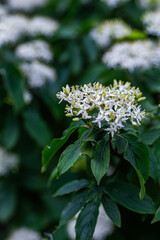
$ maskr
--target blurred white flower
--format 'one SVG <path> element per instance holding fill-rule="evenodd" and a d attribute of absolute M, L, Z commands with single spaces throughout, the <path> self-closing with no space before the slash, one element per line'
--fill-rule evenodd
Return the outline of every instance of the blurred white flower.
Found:
<path fill-rule="evenodd" d="M 130 34 L 131 32 L 131 28 L 125 23 L 121 20 L 120 19 L 117 19 L 113 20 L 107 20 L 100 24 L 94 29 L 91 31 L 91 35 L 92 37 L 97 43 L 100 47 L 105 47 L 109 45 L 112 39 L 119 39 L 124 37 Z"/>
<path fill-rule="evenodd" d="M 95 230 L 93 237 L 94 240 L 105 240 L 107 236 L 111 235 L 113 231 L 114 227 L 113 223 L 112 222 L 108 217 L 105 212 L 102 205 L 101 205 L 99 209 L 99 214 Z M 76 218 L 79 216 L 77 214 L 75 218 L 68 224 L 67 228 L 69 237 L 73 240 L 77 239 L 76 238 L 75 229 L 76 222 Z"/>
<path fill-rule="evenodd" d="M 160 10 L 156 10 L 158 11 L 147 12 L 143 17 L 143 23 L 145 24 L 147 33 L 160 37 Z"/>
<path fill-rule="evenodd" d="M 160 65 L 160 46 L 159 44 L 157 45 L 153 42 L 149 40 L 144 41 L 138 40 L 140 41 L 132 42 L 126 42 L 115 44 L 110 50 L 105 53 L 102 59 L 103 62 L 110 68 L 118 68 L 127 69 L 132 72 L 136 69 L 146 70 L 154 66 L 156 67 Z"/>
<path fill-rule="evenodd" d="M 17 170 L 19 163 L 19 159 L 17 155 L 15 154 L 10 153 L 5 150 L 4 148 L 0 147 L 0 176 L 4 176 L 11 171 L 13 171 Z"/>
<path fill-rule="evenodd" d="M 130 0 L 100 0 L 102 1 L 108 5 L 109 7 L 114 8 L 120 5 L 121 4 L 122 4 L 129 1 Z"/>
<path fill-rule="evenodd" d="M 16 49 L 16 55 L 20 58 L 29 61 L 38 60 L 42 60 L 47 62 L 51 61 L 53 57 L 51 51 L 51 50 L 47 42 L 40 40 L 35 40 L 19 45 Z"/>
<path fill-rule="evenodd" d="M 27 90 L 25 90 L 24 93 L 24 102 L 27 104 L 31 103 L 31 102 L 33 98 L 32 94 Z"/>
<path fill-rule="evenodd" d="M 28 12 L 34 10 L 35 8 L 42 7 L 46 5 L 48 1 L 46 0 L 6 0 L 7 2 L 8 8 L 12 10 L 20 10 Z"/>
<path fill-rule="evenodd" d="M 133 125 L 140 125 L 141 120 L 145 117 L 145 111 L 141 111 L 141 106 L 138 105 L 138 101 L 144 100 L 146 98 L 141 98 L 142 93 L 140 92 L 139 88 L 131 87 L 129 82 L 124 83 L 121 81 L 118 82 L 114 79 L 114 84 L 110 86 L 106 87 L 99 83 L 89 84 L 82 86 L 75 86 L 69 87 L 67 84 L 65 89 L 63 86 L 63 91 L 57 93 L 57 98 L 60 99 L 60 102 L 64 100 L 70 104 L 66 106 L 66 116 L 70 117 L 75 116 L 78 121 L 77 116 L 81 116 L 82 119 L 87 119 L 97 124 L 100 129 L 102 127 L 102 123 L 106 124 L 104 130 L 111 134 L 112 138 L 114 136 L 115 132 L 124 127 L 124 123 L 129 119 Z M 95 114 L 93 110 L 98 111 Z"/>
<path fill-rule="evenodd" d="M 20 68 L 25 77 L 27 78 L 29 86 L 32 88 L 37 88 L 41 87 L 48 81 L 55 81 L 56 79 L 56 71 L 52 68 L 47 65 L 44 64 L 37 61 L 33 61 L 32 63 L 25 63 L 21 64 Z"/>
<path fill-rule="evenodd" d="M 29 229 L 25 227 L 21 227 L 23 228 L 20 228 L 14 231 L 7 240 L 41 240 L 41 237 L 39 233 L 33 230 Z"/>
<path fill-rule="evenodd" d="M 18 40 L 25 34 L 26 34 L 28 27 L 28 19 L 23 15 L 15 14 L 17 15 L 3 15 L 5 16 L 1 18 L 0 25 L 0 46 L 2 46 L 5 44 L 12 43 L 14 43 Z"/>
<path fill-rule="evenodd" d="M 52 19 L 45 17 L 37 16 L 33 18 L 30 22 L 29 28 L 28 31 L 30 35 L 34 36 L 39 35 L 43 35 L 47 37 L 53 36 L 54 32 L 58 29 L 59 25 L 58 22 Z"/>
<path fill-rule="evenodd" d="M 145 9 L 155 8 L 160 7 L 160 3 L 159 0 L 137 0 L 137 5 Z"/>

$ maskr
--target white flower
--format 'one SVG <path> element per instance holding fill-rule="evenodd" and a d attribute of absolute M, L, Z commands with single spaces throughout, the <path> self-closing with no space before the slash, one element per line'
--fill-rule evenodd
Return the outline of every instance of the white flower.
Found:
<path fill-rule="evenodd" d="M 26 34 L 28 27 L 28 19 L 23 15 L 15 14 L 17 15 L 5 15 L 1 18 L 0 25 L 0 46 L 2 46 L 5 44 L 11 43 L 15 43 L 18 40 L 23 36 Z"/>
<path fill-rule="evenodd" d="M 159 0 L 137 0 L 137 4 L 141 7 L 145 9 L 149 9 L 155 7 L 155 8 L 160 7 L 160 3 Z"/>
<path fill-rule="evenodd" d="M 118 68 L 127 69 L 132 72 L 136 69 L 146 70 L 154 66 L 159 66 L 160 64 L 160 46 L 155 44 L 154 42 L 147 40 L 143 41 L 139 40 L 140 41 L 132 42 L 126 42 L 115 44 L 110 50 L 105 53 L 102 59 L 103 62 L 110 68 Z"/>
<path fill-rule="evenodd" d="M 52 19 L 45 17 L 37 16 L 33 18 L 30 22 L 29 29 L 28 31 L 31 36 L 42 35 L 46 36 L 47 37 L 53 36 L 54 32 L 58 29 L 59 25 L 58 22 Z"/>
<path fill-rule="evenodd" d="M 38 60 L 42 60 L 47 62 L 51 61 L 53 56 L 52 55 L 51 50 L 49 46 L 45 41 L 39 40 L 35 40 L 19 45 L 16 49 L 16 55 L 20 58 L 29 61 Z"/>
<path fill-rule="evenodd" d="M 23 228 L 20 228 L 14 231 L 7 240 L 41 240 L 41 237 L 39 233 L 33 230 L 29 229 L 25 227 L 21 227 Z"/>
<path fill-rule="evenodd" d="M 160 10 L 156 10 L 158 11 L 148 12 L 143 16 L 143 23 L 145 24 L 147 33 L 160 37 Z"/>
<path fill-rule="evenodd" d="M 99 215 L 98 217 L 96 226 L 95 231 L 93 237 L 94 240 L 105 240 L 107 236 L 111 235 L 113 231 L 114 227 L 113 223 L 111 221 L 106 214 L 104 210 L 102 204 L 99 209 Z M 68 225 L 67 228 L 69 237 L 73 240 L 77 239 L 76 238 L 75 229 L 76 219 L 79 216 L 77 215 L 76 214 L 76 218 L 72 220 Z"/>
<path fill-rule="evenodd" d="M 44 64 L 37 61 L 33 61 L 32 63 L 25 63 L 21 64 L 20 68 L 25 77 L 28 79 L 28 83 L 31 88 L 38 88 L 43 86 L 46 82 L 47 81 L 55 81 L 56 79 L 56 74 L 55 70 L 47 65 Z"/>
<path fill-rule="evenodd" d="M 109 7 L 114 8 L 120 5 L 121 4 L 125 3 L 126 2 L 130 0 L 100 0 L 102 1 L 108 5 Z"/>
<path fill-rule="evenodd" d="M 6 0 L 7 2 L 8 8 L 12 10 L 20 10 L 28 12 L 34 10 L 35 8 L 42 7 L 46 5 L 48 1 L 46 0 Z"/>
<path fill-rule="evenodd" d="M 123 82 L 114 80 L 114 86 L 105 87 L 98 83 L 94 83 L 93 86 L 90 84 L 82 86 L 74 86 L 70 88 L 67 84 L 66 88 L 63 87 L 63 91 L 57 93 L 57 98 L 59 98 L 61 103 L 62 100 L 68 101 L 69 105 L 66 105 L 66 116 L 72 117 L 73 116 L 79 116 L 83 119 L 87 119 L 91 122 L 98 125 L 99 128 L 103 128 L 113 136 L 118 130 L 124 127 L 124 123 L 128 120 L 130 120 L 132 124 L 136 122 L 138 126 L 142 120 L 145 116 L 145 112 L 141 110 L 140 106 L 138 105 L 138 101 L 144 100 L 146 98 L 141 97 L 142 93 L 140 92 L 139 88 L 131 87 L 129 82 L 124 84 Z"/>
<path fill-rule="evenodd" d="M 131 32 L 131 28 L 125 23 L 121 20 L 117 19 L 113 20 L 107 20 L 100 24 L 96 28 L 91 31 L 91 35 L 92 37 L 97 43 L 100 47 L 105 47 L 109 45 L 112 39 L 119 39 L 124 37 L 130 34 Z"/>
<path fill-rule="evenodd" d="M 19 163 L 19 159 L 17 155 L 10 153 L 7 152 L 4 148 L 0 147 L 0 176 L 4 176 L 11 171 L 13 171 L 17 170 Z"/>
<path fill-rule="evenodd" d="M 31 102 L 33 98 L 32 94 L 27 90 L 25 90 L 24 93 L 24 102 L 27 104 L 31 103 Z"/>

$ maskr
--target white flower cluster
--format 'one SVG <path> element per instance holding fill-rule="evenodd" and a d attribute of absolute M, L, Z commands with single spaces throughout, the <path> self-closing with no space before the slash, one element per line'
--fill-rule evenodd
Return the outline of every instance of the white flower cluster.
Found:
<path fill-rule="evenodd" d="M 21 37 L 25 35 L 28 28 L 28 20 L 24 15 L 20 15 L 16 14 L 17 15 L 7 15 L 1 16 L 0 21 L 0 47 L 6 44 L 13 43 L 14 43 L 21 38 Z"/>
<path fill-rule="evenodd" d="M 107 4 L 110 8 L 115 8 L 120 5 L 129 1 L 130 0 L 100 0 Z"/>
<path fill-rule="evenodd" d="M 11 235 L 7 240 L 41 240 L 41 237 L 39 233 L 33 230 L 29 229 L 25 227 L 21 227 L 23 228 L 20 228 L 14 231 Z"/>
<path fill-rule="evenodd" d="M 20 58 L 27 61 L 40 60 L 46 61 L 47 62 L 51 61 L 53 57 L 51 51 L 51 50 L 49 46 L 45 41 L 39 40 L 35 40 L 19 45 L 16 49 L 16 55 Z"/>
<path fill-rule="evenodd" d="M 30 63 L 24 63 L 20 65 L 20 68 L 24 75 L 28 80 L 28 83 L 31 88 L 39 88 L 43 86 L 47 81 L 55 81 L 57 75 L 55 70 L 51 67 L 45 64 L 38 61 L 34 61 Z"/>
<path fill-rule="evenodd" d="M 33 98 L 32 94 L 27 90 L 25 90 L 23 95 L 24 101 L 26 104 L 30 104 Z"/>
<path fill-rule="evenodd" d="M 54 32 L 58 29 L 59 25 L 58 22 L 52 19 L 45 17 L 39 16 L 35 16 L 37 17 L 32 18 L 28 27 L 28 33 L 32 36 L 42 35 L 48 37 L 49 37 L 53 36 Z"/>
<path fill-rule="evenodd" d="M 133 72 L 137 69 L 144 70 L 146 70 L 152 67 L 156 67 L 160 66 L 160 44 L 156 44 L 149 40 L 141 41 L 140 39 L 139 41 L 131 42 L 126 42 L 115 44 L 110 50 L 105 53 L 102 59 L 103 62 L 110 68 L 118 68 L 127 69 L 131 72 Z"/>
<path fill-rule="evenodd" d="M 102 205 L 100 205 L 99 211 L 99 215 L 98 217 L 96 226 L 95 231 L 93 237 L 94 240 L 105 240 L 107 236 L 111 235 L 113 231 L 114 227 L 113 223 L 111 221 L 106 214 L 104 210 Z M 75 229 L 76 219 L 78 215 L 77 214 L 75 219 L 74 219 L 68 224 L 67 229 L 69 237 L 73 240 L 77 239 L 76 238 Z"/>
<path fill-rule="evenodd" d="M 11 171 L 13 171 L 17 170 L 19 163 L 19 159 L 17 155 L 10 153 L 9 153 L 4 149 L 1 147 L 0 148 L 0 176 L 4 176 Z"/>
<path fill-rule="evenodd" d="M 100 47 L 106 47 L 110 44 L 112 39 L 119 39 L 129 35 L 131 32 L 131 28 L 125 23 L 121 20 L 120 19 L 117 19 L 113 20 L 107 20 L 102 23 L 97 27 L 91 31 L 91 35 L 92 37 Z"/>
<path fill-rule="evenodd" d="M 139 6 L 145 9 L 155 8 L 160 7 L 160 3 L 159 0 L 137 0 L 137 2 L 138 6 Z"/>
<path fill-rule="evenodd" d="M 147 33 L 160 37 L 160 10 L 156 10 L 158 11 L 147 12 L 143 17 L 143 23 L 145 24 Z"/>
<path fill-rule="evenodd" d="M 89 120 L 93 123 L 98 124 L 99 129 L 103 126 L 106 131 L 110 133 L 112 137 L 117 130 L 123 128 L 124 126 L 123 124 L 129 119 L 133 125 L 140 124 L 141 120 L 145 117 L 145 111 L 141 111 L 141 106 L 138 105 L 138 102 L 146 98 L 141 97 L 142 93 L 140 92 L 139 88 L 131 87 L 129 82 L 123 83 L 122 81 L 116 82 L 118 81 L 114 80 L 114 85 L 106 87 L 98 83 L 90 84 L 82 86 L 72 86 L 71 88 L 67 85 L 61 92 L 57 93 L 57 98 L 60 99 L 60 102 L 64 100 L 70 104 L 66 106 L 66 116 L 70 117 L 75 116 L 74 122 L 79 120 L 79 115 L 83 119 Z M 104 123 L 104 125 L 101 124 Z"/>
<path fill-rule="evenodd" d="M 7 4 L 9 9 L 14 10 L 19 10 L 28 12 L 34 10 L 36 8 L 45 6 L 47 4 L 47 0 L 7 0 Z"/>

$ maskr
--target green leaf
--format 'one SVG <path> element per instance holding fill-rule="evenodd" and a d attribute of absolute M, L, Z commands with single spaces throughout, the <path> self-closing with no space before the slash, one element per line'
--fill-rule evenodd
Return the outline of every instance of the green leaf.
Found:
<path fill-rule="evenodd" d="M 154 205 L 152 200 L 147 194 L 141 201 L 139 198 L 139 189 L 135 186 L 129 183 L 121 182 L 113 182 L 109 184 L 108 184 L 106 188 L 106 192 L 112 199 L 126 208 L 135 212 L 143 214 L 153 214 L 155 211 Z"/>
<path fill-rule="evenodd" d="M 136 136 L 128 134 L 127 134 L 123 136 L 125 136 L 128 142 L 128 144 L 125 150 L 124 157 L 127 161 L 129 161 L 134 168 L 138 176 L 140 183 L 141 187 L 140 196 L 141 200 L 144 197 L 145 193 L 145 187 L 144 185 L 149 175 L 150 161 L 149 156 L 149 152 L 146 146 L 141 142 L 139 140 Z"/>
<path fill-rule="evenodd" d="M 151 223 L 152 223 L 152 224 L 157 222 L 160 221 L 160 206 L 156 211 L 155 215 Z"/>
<path fill-rule="evenodd" d="M 81 179 L 83 180 L 75 180 L 68 183 L 64 185 L 57 190 L 53 196 L 55 197 L 64 195 L 72 192 L 77 191 L 87 186 L 88 185 L 88 181 L 85 179 Z"/>
<path fill-rule="evenodd" d="M 5 69 L 4 73 L 5 81 L 5 85 L 7 90 L 13 101 L 15 109 L 17 112 L 21 110 L 24 105 L 24 99 L 23 95 L 24 91 L 24 82 L 19 72 L 15 66 L 12 65 L 14 64 L 8 64 L 3 68 Z"/>
<path fill-rule="evenodd" d="M 92 158 L 93 154 L 93 150 L 92 146 L 90 142 L 86 142 L 82 143 L 79 153 L 81 154 L 79 155 L 86 155 L 90 158 Z"/>
<path fill-rule="evenodd" d="M 51 134 L 46 123 L 43 119 L 40 114 L 36 108 L 30 108 L 26 109 L 23 115 L 24 119 L 24 124 L 27 131 L 30 135 L 39 145 L 44 146 L 48 144 L 51 140 Z"/>
<path fill-rule="evenodd" d="M 92 201 L 87 203 L 86 205 L 81 211 L 79 215 L 77 220 L 75 230 L 76 228 L 76 240 L 92 240 L 92 239 L 94 232 L 98 216 L 99 211 L 99 207 L 100 203 L 99 199 L 96 199 Z"/>
<path fill-rule="evenodd" d="M 118 154 L 120 154 L 124 153 L 128 143 L 127 140 L 128 139 L 126 139 L 122 136 L 116 136 L 114 137 L 116 140 L 116 145 Z"/>
<path fill-rule="evenodd" d="M 17 202 L 17 199 L 15 191 L 12 189 L 8 187 L 10 186 L 0 186 L 0 222 L 5 223 L 9 221 L 13 215 L 15 211 Z"/>
<path fill-rule="evenodd" d="M 76 214 L 83 206 L 87 200 L 88 198 L 88 191 L 84 191 L 82 192 L 81 192 L 77 194 L 72 198 L 71 202 L 69 202 L 62 212 L 60 220 L 59 227 L 60 227 L 67 223 L 68 219 L 69 220 L 76 215 Z"/>
<path fill-rule="evenodd" d="M 158 175 L 158 164 L 155 156 L 149 147 L 148 147 L 150 159 L 150 172 L 149 173 L 151 177 L 155 180 L 157 179 Z"/>
<path fill-rule="evenodd" d="M 3 143 L 7 149 L 10 149 L 14 147 L 17 142 L 17 141 L 19 137 L 19 127 L 17 119 L 11 114 L 8 114 L 7 117 L 7 119 L 5 119 L 5 123 L 2 130 L 2 137 L 1 135 Z"/>
<path fill-rule="evenodd" d="M 91 161 L 91 167 L 93 174 L 94 175 L 96 179 L 98 184 L 99 184 L 102 178 L 105 174 L 107 171 L 110 161 L 110 145 L 108 140 L 101 140 L 98 145 L 97 147 L 96 145 L 94 157 Z"/>
<path fill-rule="evenodd" d="M 141 134 L 140 136 L 144 143 L 148 145 L 150 145 L 154 143 L 160 136 L 160 129 L 152 129 L 154 130 L 150 130 Z"/>
<path fill-rule="evenodd" d="M 78 160 L 80 156 L 79 152 L 81 145 L 81 139 L 78 139 L 75 143 L 68 146 L 63 152 L 60 157 L 57 168 L 58 168 L 58 174 L 59 176 L 63 174 L 68 170 L 69 170 L 70 167 L 73 166 L 74 163 Z"/>
<path fill-rule="evenodd" d="M 84 124 L 84 122 L 83 121 L 79 121 L 77 122 L 73 122 L 68 129 L 64 131 L 62 138 L 57 139 L 53 139 L 50 146 L 45 147 L 42 153 L 42 172 L 46 171 L 46 169 L 51 160 L 58 150 L 66 143 L 68 139 L 75 130 L 76 130 Z"/>
<path fill-rule="evenodd" d="M 120 212 L 116 204 L 109 196 L 105 195 L 102 200 L 103 206 L 105 211 L 108 216 L 113 222 L 116 226 L 121 227 L 121 217 Z"/>

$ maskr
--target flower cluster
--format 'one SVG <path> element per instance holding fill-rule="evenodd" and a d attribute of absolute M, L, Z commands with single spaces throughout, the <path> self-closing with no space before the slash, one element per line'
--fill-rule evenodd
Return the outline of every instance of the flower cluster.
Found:
<path fill-rule="evenodd" d="M 159 0 L 137 0 L 137 4 L 141 7 L 145 9 L 154 8 L 156 8 L 160 6 L 160 4 Z"/>
<path fill-rule="evenodd" d="M 146 13 L 143 18 L 143 23 L 145 24 L 147 33 L 160 37 L 160 26 L 159 28 L 160 24 L 160 10 L 156 10 L 158 11 L 148 12 Z"/>
<path fill-rule="evenodd" d="M 19 10 L 29 12 L 33 10 L 38 7 L 42 7 L 46 5 L 47 1 L 48 0 L 33 0 L 35 1 L 31 0 L 7 0 L 7 2 L 9 9 L 14 10 Z"/>
<path fill-rule="evenodd" d="M 105 47 L 109 45 L 112 39 L 119 39 L 129 35 L 131 32 L 131 28 L 125 23 L 121 20 L 120 19 L 116 19 L 114 20 L 107 20 L 102 23 L 97 27 L 91 31 L 91 35 L 92 37 L 97 43 L 100 47 Z"/>
<path fill-rule="evenodd" d="M 131 72 L 135 71 L 137 69 L 146 70 L 152 67 L 156 67 L 160 66 L 160 45 L 153 42 L 149 40 L 144 41 L 138 40 L 140 41 L 132 42 L 126 42 L 115 44 L 110 50 L 105 53 L 102 59 L 103 62 L 110 68 L 118 68 L 127 69 Z"/>
<path fill-rule="evenodd" d="M 53 56 L 52 55 L 51 50 L 49 46 L 45 41 L 39 40 L 35 40 L 19 45 L 16 49 L 16 55 L 20 58 L 27 61 L 40 60 L 46 61 L 47 62 L 51 61 Z"/>
<path fill-rule="evenodd" d="M 28 83 L 31 88 L 39 88 L 43 86 L 47 81 L 51 81 L 52 82 L 56 80 L 57 75 L 55 70 L 51 67 L 38 61 L 34 61 L 30 63 L 24 63 L 20 65 L 20 68 L 25 77 L 28 79 Z"/>
<path fill-rule="evenodd" d="M 97 221 L 97 222 L 95 230 L 93 237 L 94 240 L 105 240 L 107 236 L 111 235 L 113 231 L 114 227 L 114 226 L 112 222 L 108 217 L 106 214 L 102 205 L 100 205 L 99 211 L 99 215 Z M 69 236 L 72 240 L 73 240 L 76 238 L 75 229 L 75 227 L 77 215 L 76 218 L 71 221 L 68 225 L 67 228 Z"/>
<path fill-rule="evenodd" d="M 41 237 L 39 233 L 34 231 L 34 230 L 29 229 L 25 227 L 21 227 L 23 228 L 20 228 L 14 231 L 11 235 L 8 240 L 41 240 Z"/>
<path fill-rule="evenodd" d="M 0 176 L 4 176 L 11 171 L 13 171 L 17 170 L 19 163 L 19 159 L 17 155 L 10 153 L 9 153 L 4 149 L 1 147 L 0 148 Z"/>
<path fill-rule="evenodd" d="M 126 2 L 130 0 L 100 0 L 102 1 L 108 5 L 109 7 L 114 8 L 115 8 L 121 4 L 125 3 Z"/>
<path fill-rule="evenodd" d="M 118 82 L 114 79 L 114 85 L 106 87 L 99 83 L 90 84 L 82 86 L 75 86 L 70 87 L 67 85 L 61 92 L 57 93 L 57 98 L 59 98 L 60 102 L 64 100 L 70 104 L 66 106 L 66 116 L 77 116 L 72 120 L 78 121 L 80 115 L 82 119 L 90 120 L 93 123 L 97 123 L 99 128 L 103 127 L 102 123 L 104 123 L 104 129 L 108 132 L 113 136 L 116 131 L 124 127 L 123 123 L 124 123 L 128 120 L 130 120 L 134 126 L 135 125 L 140 124 L 141 120 L 145 117 L 145 112 L 141 110 L 141 106 L 138 105 L 138 102 L 146 98 L 141 97 L 142 93 L 140 92 L 139 88 L 131 87 L 129 82 L 124 83 L 121 81 Z"/>

